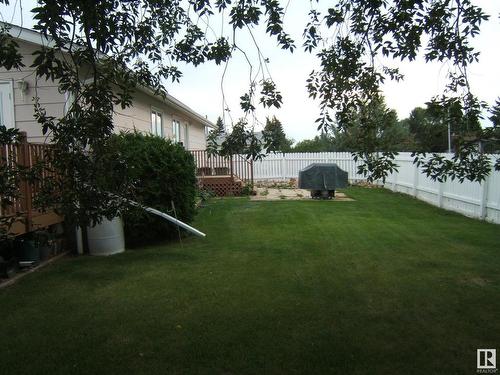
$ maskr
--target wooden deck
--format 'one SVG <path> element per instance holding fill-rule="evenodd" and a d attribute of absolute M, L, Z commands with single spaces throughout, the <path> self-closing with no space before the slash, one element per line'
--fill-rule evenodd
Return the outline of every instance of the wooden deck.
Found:
<path fill-rule="evenodd" d="M 52 211 L 41 212 L 34 207 L 33 202 L 41 186 L 41 182 L 30 182 L 26 180 L 20 180 L 18 187 L 18 197 L 14 199 L 12 203 L 3 207 L 0 204 L 0 216 L 3 218 L 15 218 L 16 221 L 10 226 L 8 233 L 16 236 L 62 222 L 64 218 Z M 21 133 L 21 142 L 14 144 L 6 144 L 0 145 L 0 161 L 1 165 L 18 166 L 29 170 L 39 162 L 44 160 L 50 150 L 50 145 L 46 144 L 30 143 L 26 142 L 26 133 Z M 44 171 L 42 174 L 42 178 L 48 174 Z"/>
<path fill-rule="evenodd" d="M 44 212 L 32 211 L 29 219 L 25 213 L 20 215 L 17 221 L 12 224 L 8 232 L 10 235 L 17 236 L 37 230 L 49 227 L 49 226 L 63 222 L 65 218 L 52 211 Z"/>
<path fill-rule="evenodd" d="M 215 155 L 210 155 L 204 150 L 191 151 L 195 159 L 198 184 L 200 189 L 213 192 L 217 196 L 238 196 L 242 194 L 244 186 L 248 184 L 253 185 L 253 162 L 248 160 L 240 155 L 223 156 Z"/>
<path fill-rule="evenodd" d="M 243 186 L 243 182 L 239 179 L 234 176 L 228 175 L 214 175 L 212 176 L 197 176 L 200 189 L 210 191 L 214 193 L 217 196 L 223 197 L 224 196 L 238 196 L 242 194 Z"/>
<path fill-rule="evenodd" d="M 197 178 L 200 189 L 210 191 L 219 196 L 236 196 L 241 195 L 245 185 L 253 185 L 253 162 L 246 159 L 240 155 L 222 156 L 210 155 L 204 150 L 191 151 L 195 159 Z M 20 181 L 19 188 L 19 197 L 14 199 L 13 203 L 0 209 L 0 216 L 4 218 L 12 217 L 17 219 L 9 229 L 9 233 L 16 236 L 63 222 L 64 218 L 52 211 L 40 212 L 33 207 L 33 203 L 41 183 L 30 183 L 26 181 Z M 27 143 L 25 135 L 18 144 L 0 145 L 0 163 L 6 163 L 10 165 L 18 165 L 30 169 L 39 161 L 44 159 L 50 150 L 50 145 L 45 144 Z"/>

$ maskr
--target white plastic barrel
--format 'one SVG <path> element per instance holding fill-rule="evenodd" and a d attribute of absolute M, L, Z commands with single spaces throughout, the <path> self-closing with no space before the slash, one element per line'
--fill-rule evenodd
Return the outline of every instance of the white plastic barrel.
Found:
<path fill-rule="evenodd" d="M 120 217 L 117 217 L 112 220 L 105 219 L 94 227 L 88 227 L 88 241 L 89 251 L 91 255 L 110 255 L 120 253 L 125 250 L 125 245 L 123 227 L 122 221 Z"/>

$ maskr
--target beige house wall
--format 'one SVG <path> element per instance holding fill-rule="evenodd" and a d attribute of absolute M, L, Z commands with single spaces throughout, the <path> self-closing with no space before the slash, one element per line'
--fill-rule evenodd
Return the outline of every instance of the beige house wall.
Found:
<path fill-rule="evenodd" d="M 39 79 L 35 79 L 34 69 L 29 66 L 33 63 L 34 57 L 32 54 L 35 48 L 34 44 L 18 41 L 19 46 L 19 50 L 22 55 L 25 66 L 21 71 L 17 70 L 12 70 L 8 71 L 0 67 L 0 80 L 4 82 L 9 80 L 12 84 L 14 93 L 14 113 L 15 127 L 28 134 L 29 141 L 34 142 L 44 142 L 46 137 L 42 135 L 41 127 L 36 121 L 34 117 L 34 106 L 33 98 L 37 95 L 40 99 L 40 103 L 46 110 L 48 116 L 61 117 L 63 114 L 66 101 L 66 96 L 59 91 L 56 83 L 49 80 Z M 19 86 L 20 81 L 25 81 L 28 86 L 27 90 L 23 93 Z"/>
<path fill-rule="evenodd" d="M 188 144 L 190 150 L 205 150 L 206 148 L 206 136 L 205 127 L 203 126 L 193 126 L 190 130 L 190 141 L 189 146 Z"/>
<path fill-rule="evenodd" d="M 58 118 L 63 116 L 65 107 L 67 103 L 67 94 L 59 92 L 56 82 L 35 79 L 34 69 L 30 67 L 34 59 L 33 52 L 38 46 L 32 43 L 18 40 L 19 47 L 25 66 L 21 71 L 15 70 L 7 71 L 0 67 L 0 81 L 12 83 L 14 95 L 14 115 L 15 127 L 27 133 L 29 142 L 50 142 L 50 137 L 43 136 L 41 128 L 34 118 L 34 107 L 33 97 L 38 96 L 41 104 L 46 110 L 48 115 Z M 170 106 L 158 98 L 140 91 L 134 95 L 133 106 L 123 109 L 117 107 L 113 116 L 116 131 L 129 131 L 136 130 L 146 133 L 151 132 L 151 114 L 152 108 L 162 113 L 163 123 L 163 137 L 172 138 L 173 134 L 172 123 L 174 119 L 181 123 L 181 140 L 187 149 L 206 149 L 205 125 Z M 29 87 L 24 94 L 19 85 L 19 81 L 25 81 Z"/>
<path fill-rule="evenodd" d="M 119 108 L 115 109 L 114 120 L 115 126 L 117 131 L 124 131 L 135 130 L 146 133 L 151 132 L 151 111 L 154 110 L 162 114 L 163 128 L 163 136 L 173 139 L 173 120 L 179 121 L 181 125 L 181 137 L 180 141 L 187 147 L 185 148 L 192 150 L 205 149 L 206 145 L 205 130 L 205 125 L 188 118 L 187 116 L 158 99 L 143 92 L 136 92 L 134 95 L 133 106 L 123 109 Z M 187 129 L 187 143 L 186 140 L 186 127 Z"/>

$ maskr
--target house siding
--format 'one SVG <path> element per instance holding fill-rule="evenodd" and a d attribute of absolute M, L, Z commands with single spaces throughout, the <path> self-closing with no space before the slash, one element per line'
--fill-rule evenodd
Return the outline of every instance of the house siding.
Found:
<path fill-rule="evenodd" d="M 0 67 L 0 81 L 12 81 L 14 94 L 14 111 L 15 127 L 26 132 L 30 142 L 50 142 L 50 138 L 43 135 L 40 126 L 34 118 L 33 98 L 38 95 L 40 103 L 47 110 L 47 115 L 59 118 L 63 116 L 66 103 L 66 95 L 60 92 L 56 82 L 42 79 L 35 80 L 34 69 L 29 67 L 34 61 L 33 51 L 39 47 L 32 43 L 18 40 L 19 50 L 22 55 L 25 66 L 20 70 L 6 70 Z M 183 129 L 187 128 L 188 140 L 185 136 L 185 131 L 181 132 L 181 140 L 187 149 L 205 149 L 206 143 L 204 125 L 181 112 L 171 107 L 158 98 L 137 90 L 134 97 L 132 106 L 124 109 L 116 107 L 113 116 L 115 132 L 135 130 L 146 133 L 151 133 L 151 108 L 161 111 L 163 115 L 163 137 L 172 138 L 173 134 L 171 122 L 175 119 L 180 122 Z M 16 83 L 20 80 L 26 81 L 29 87 L 24 96 Z"/>
<path fill-rule="evenodd" d="M 66 99 L 64 94 L 60 93 L 56 83 L 52 81 L 43 79 L 36 79 L 34 69 L 29 67 L 33 63 L 34 57 L 32 54 L 36 47 L 35 45 L 27 42 L 18 41 L 19 51 L 23 57 L 23 63 L 26 65 L 20 70 L 12 70 L 8 71 L 4 68 L 0 68 L 0 81 L 12 81 L 14 94 L 14 111 L 15 127 L 27 133 L 29 142 L 43 142 L 48 138 L 42 134 L 40 125 L 35 121 L 34 114 L 33 97 L 38 96 L 41 103 L 46 110 L 48 116 L 60 117 L 63 115 Z M 23 80 L 28 83 L 28 91 L 23 95 L 18 86 L 17 82 Z"/>
<path fill-rule="evenodd" d="M 206 144 L 205 127 L 203 126 L 192 126 L 190 134 L 190 140 L 189 149 L 194 150 L 203 150 L 206 148 Z"/>
<path fill-rule="evenodd" d="M 116 109 L 113 118 L 115 125 L 116 131 L 124 131 L 135 130 L 146 133 L 151 132 L 151 109 L 162 112 L 163 126 L 163 133 L 164 137 L 173 139 L 173 120 L 178 120 L 181 124 L 181 134 L 180 141 L 184 144 L 187 149 L 205 149 L 206 145 L 204 125 L 190 119 L 179 111 L 172 108 L 163 102 L 151 96 L 141 92 L 136 92 L 134 95 L 133 106 L 123 109 Z M 188 138 L 186 141 L 185 130 L 187 126 L 187 132 Z"/>

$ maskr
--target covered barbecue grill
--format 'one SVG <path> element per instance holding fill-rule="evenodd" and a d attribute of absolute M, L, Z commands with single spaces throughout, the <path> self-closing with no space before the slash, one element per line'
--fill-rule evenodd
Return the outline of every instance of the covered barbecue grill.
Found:
<path fill-rule="evenodd" d="M 299 171 L 299 176 L 298 187 L 301 189 L 311 190 L 311 198 L 317 198 L 330 199 L 335 197 L 335 190 L 339 188 L 346 188 L 348 185 L 348 173 L 339 168 L 336 163 L 314 163 Z"/>

